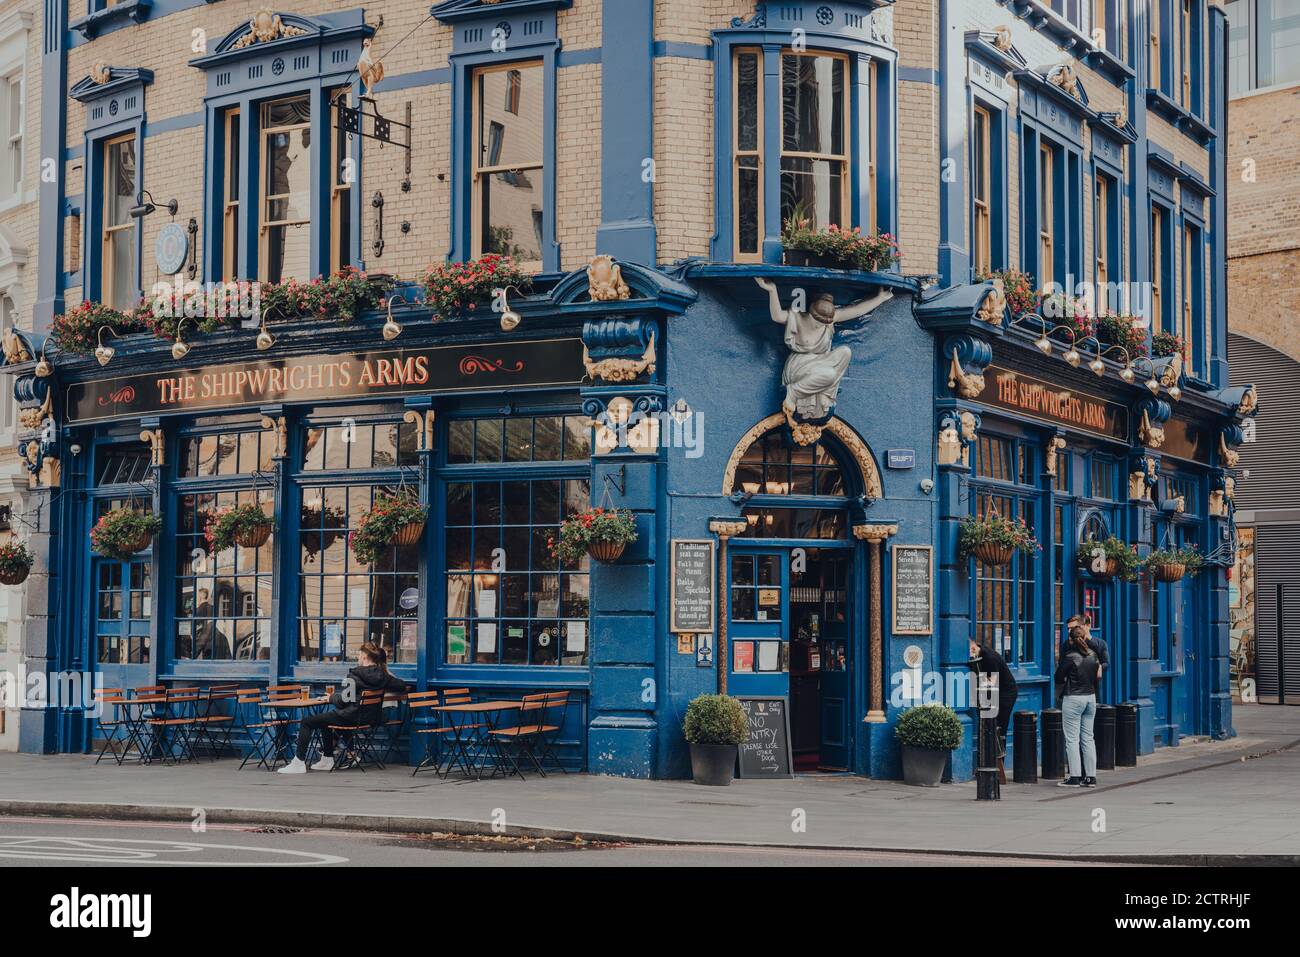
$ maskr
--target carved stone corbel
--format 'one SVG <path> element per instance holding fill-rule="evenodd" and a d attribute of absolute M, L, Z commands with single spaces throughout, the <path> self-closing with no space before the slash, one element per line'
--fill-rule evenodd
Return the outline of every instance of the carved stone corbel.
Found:
<path fill-rule="evenodd" d="M 979 420 L 975 414 L 967 410 L 951 410 L 943 413 L 939 421 L 937 457 L 938 464 L 942 466 L 969 468 L 970 460 L 970 447 L 977 435 Z"/>
<path fill-rule="evenodd" d="M 621 274 L 621 268 L 614 260 L 612 256 L 602 254 L 593 258 L 586 270 L 589 284 L 589 296 L 592 301 L 618 301 L 630 299 L 631 291 Z"/>
<path fill-rule="evenodd" d="M 593 380 L 602 380 L 612 383 L 624 383 L 633 381 L 643 374 L 654 374 L 657 359 L 653 330 L 647 345 L 640 358 L 608 357 L 594 362 L 591 358 L 587 347 L 584 342 L 583 362 L 588 374 Z"/>
<path fill-rule="evenodd" d="M 1242 431 L 1239 427 L 1230 426 L 1220 431 L 1219 442 L 1220 461 L 1223 466 L 1229 468 L 1234 468 L 1238 466 L 1240 457 L 1238 452 L 1228 444 L 1229 435 L 1234 435 L 1236 443 L 1241 441 Z"/>
<path fill-rule="evenodd" d="M 165 434 L 162 428 L 148 429 L 140 432 L 139 436 L 142 441 L 149 445 L 151 452 L 151 466 L 159 468 L 165 465 Z"/>
<path fill-rule="evenodd" d="M 1142 416 L 1139 427 L 1139 439 L 1144 446 L 1155 449 L 1159 449 L 1163 443 L 1165 436 L 1163 427 L 1152 424 L 1148 410 L 1143 408 Z"/>
<path fill-rule="evenodd" d="M 404 413 L 404 421 L 417 426 L 417 446 L 419 452 L 428 452 L 433 450 L 434 442 L 435 412 L 431 409 L 423 411 L 412 409 Z"/>
<path fill-rule="evenodd" d="M 958 350 L 954 347 L 951 352 L 951 359 L 949 371 L 948 386 L 964 398 L 973 399 L 979 396 L 985 388 L 985 379 L 983 374 L 979 372 L 968 372 L 962 368 L 958 355 Z"/>
<path fill-rule="evenodd" d="M 1058 474 L 1058 454 L 1066 448 L 1066 440 L 1064 436 L 1059 434 L 1051 437 L 1047 443 L 1045 459 L 1045 472 L 1048 477 L 1056 478 Z"/>
<path fill-rule="evenodd" d="M 984 297 L 976 314 L 976 318 L 991 325 L 1002 326 L 1007 304 L 1003 282 L 1001 278 L 996 278 L 991 281 L 993 289 Z"/>
<path fill-rule="evenodd" d="M 274 453 L 275 458 L 285 458 L 287 454 L 288 430 L 286 417 L 282 416 L 273 418 L 269 416 L 262 416 L 261 421 L 262 428 L 267 430 L 274 429 L 276 435 Z"/>

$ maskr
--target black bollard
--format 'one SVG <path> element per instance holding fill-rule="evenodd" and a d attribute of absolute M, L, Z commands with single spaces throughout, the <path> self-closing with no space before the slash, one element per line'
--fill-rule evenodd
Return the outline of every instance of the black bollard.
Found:
<path fill-rule="evenodd" d="M 975 771 L 977 790 L 977 800 L 1000 800 L 1000 785 L 997 766 L 998 740 L 995 717 L 982 717 L 978 719 L 977 764 Z"/>
<path fill-rule="evenodd" d="M 1037 715 L 1030 711 L 1021 711 L 1014 714 L 1014 767 L 1013 778 L 1015 782 L 1029 784 L 1036 783 L 1038 778 L 1037 755 Z"/>
<path fill-rule="evenodd" d="M 1094 727 L 1094 737 L 1096 753 L 1096 766 L 1098 770 L 1111 770 L 1115 769 L 1116 747 L 1116 711 L 1113 705 L 1097 705 Z"/>
<path fill-rule="evenodd" d="M 1138 726 L 1137 719 L 1137 706 L 1133 704 L 1121 704 L 1117 706 L 1116 729 L 1115 764 L 1122 767 L 1133 767 L 1137 765 Z"/>
<path fill-rule="evenodd" d="M 1062 712 L 1058 709 L 1043 709 L 1042 714 L 1042 749 L 1041 776 L 1045 779 L 1061 779 L 1065 777 L 1065 744 Z"/>

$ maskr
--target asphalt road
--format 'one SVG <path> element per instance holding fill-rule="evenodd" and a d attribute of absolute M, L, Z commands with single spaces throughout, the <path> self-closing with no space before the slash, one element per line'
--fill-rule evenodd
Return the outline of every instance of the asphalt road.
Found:
<path fill-rule="evenodd" d="M 330 830 L 266 831 L 234 826 L 210 826 L 200 834 L 183 824 L 126 823 L 94 820 L 0 817 L 0 868 L 53 866 L 76 867 L 120 866 L 161 867 L 345 867 L 349 865 L 376 865 L 390 867 L 500 867 L 533 866 L 595 867 L 712 866 L 741 867 L 804 866 L 829 867 L 895 866 L 916 867 L 953 866 L 1021 866 L 1044 863 L 1011 858 L 975 858 L 945 855 L 727 846 L 581 844 L 513 838 L 465 838 L 446 835 L 398 835 Z"/>

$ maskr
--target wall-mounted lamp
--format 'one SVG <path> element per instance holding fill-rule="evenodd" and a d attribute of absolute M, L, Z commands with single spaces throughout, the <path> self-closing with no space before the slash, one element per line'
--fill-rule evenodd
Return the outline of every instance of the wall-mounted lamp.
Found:
<path fill-rule="evenodd" d="M 182 335 L 182 330 L 185 318 L 182 318 L 177 325 L 177 337 L 171 348 L 172 358 L 178 361 L 183 359 L 187 356 L 191 349 L 190 344 L 184 341 Z"/>
<path fill-rule="evenodd" d="M 136 194 L 136 205 L 129 210 L 129 215 L 133 218 L 140 219 L 154 212 L 157 207 L 150 191 L 142 190 Z M 164 206 L 173 218 L 177 213 L 179 206 L 178 200 L 173 198 Z"/>
<path fill-rule="evenodd" d="M 390 294 L 387 299 L 387 319 L 382 328 L 382 335 L 385 341 L 391 341 L 395 339 L 402 333 L 403 329 L 402 325 L 395 320 L 392 312 L 394 303 L 394 299 L 399 299 L 403 306 L 407 304 L 405 299 L 394 294 Z"/>
<path fill-rule="evenodd" d="M 116 351 L 114 347 L 105 344 L 103 338 L 105 332 L 110 333 L 114 338 L 119 337 L 117 333 L 107 326 L 101 326 L 98 331 L 97 336 L 97 346 L 94 352 L 95 357 L 101 366 L 106 366 L 112 359 Z"/>
<path fill-rule="evenodd" d="M 502 304 L 504 308 L 501 315 L 500 324 L 503 331 L 511 331 L 517 327 L 521 321 L 521 316 L 510 307 L 507 294 L 509 290 L 513 290 L 521 295 L 523 294 L 514 286 L 508 286 L 501 289 Z"/>
<path fill-rule="evenodd" d="M 255 341 L 257 349 L 261 351 L 269 350 L 275 343 L 275 339 L 268 329 L 265 322 L 265 316 L 263 316 L 263 321 L 259 332 Z"/>

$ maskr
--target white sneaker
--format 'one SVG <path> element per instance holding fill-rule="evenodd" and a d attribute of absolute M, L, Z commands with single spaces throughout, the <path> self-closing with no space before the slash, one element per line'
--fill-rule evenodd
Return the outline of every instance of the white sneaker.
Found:
<path fill-rule="evenodd" d="M 307 767 L 304 761 L 295 757 L 291 762 L 278 770 L 278 773 L 287 774 L 299 774 L 306 773 Z"/>
<path fill-rule="evenodd" d="M 309 767 L 313 771 L 318 771 L 327 772 L 333 769 L 335 765 L 333 756 L 321 755 L 319 759 Z"/>

